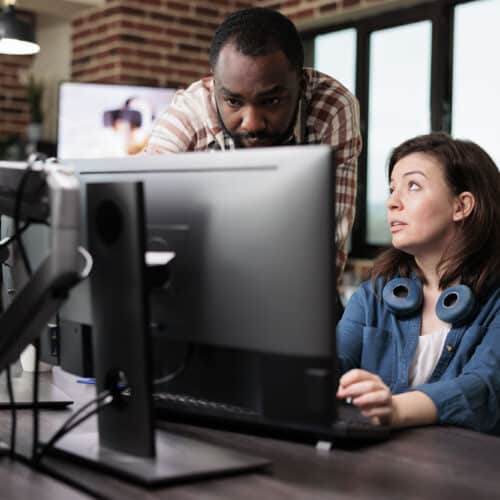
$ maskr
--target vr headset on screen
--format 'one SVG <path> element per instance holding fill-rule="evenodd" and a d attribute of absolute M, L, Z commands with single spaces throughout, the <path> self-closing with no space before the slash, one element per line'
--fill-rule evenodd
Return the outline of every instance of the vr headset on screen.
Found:
<path fill-rule="evenodd" d="M 141 127 L 142 123 L 142 116 L 140 112 L 136 110 L 126 108 L 122 108 L 113 110 L 105 111 L 103 115 L 103 125 L 106 127 L 113 127 L 117 120 L 128 122 L 132 128 L 137 128 Z"/>

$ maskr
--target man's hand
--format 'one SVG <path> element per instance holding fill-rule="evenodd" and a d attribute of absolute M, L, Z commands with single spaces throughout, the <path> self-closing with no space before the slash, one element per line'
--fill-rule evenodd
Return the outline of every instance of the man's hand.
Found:
<path fill-rule="evenodd" d="M 345 373 L 340 379 L 337 394 L 337 398 L 342 399 L 350 398 L 354 406 L 358 407 L 362 414 L 371 418 L 372 422 L 377 425 L 391 425 L 394 417 L 395 408 L 391 391 L 379 376 L 362 369 L 354 369 Z"/>

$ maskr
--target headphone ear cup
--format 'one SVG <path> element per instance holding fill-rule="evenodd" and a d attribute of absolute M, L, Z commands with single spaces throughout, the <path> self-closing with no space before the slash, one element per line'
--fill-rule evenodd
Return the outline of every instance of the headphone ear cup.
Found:
<path fill-rule="evenodd" d="M 382 294 L 384 302 L 389 310 L 397 316 L 408 316 L 420 309 L 422 302 L 422 292 L 420 284 L 413 280 L 406 278 L 395 278 L 387 283 L 384 287 Z"/>
<path fill-rule="evenodd" d="M 436 305 L 436 314 L 442 321 L 453 324 L 459 324 L 468 318 L 475 308 L 475 298 L 470 288 L 465 285 L 456 285 L 446 289 L 440 296 Z"/>

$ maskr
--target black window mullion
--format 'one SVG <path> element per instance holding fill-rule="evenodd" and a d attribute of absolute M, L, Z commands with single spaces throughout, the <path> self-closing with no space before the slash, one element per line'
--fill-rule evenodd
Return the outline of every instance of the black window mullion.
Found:
<path fill-rule="evenodd" d="M 452 90 L 453 58 L 453 6 L 448 3 L 437 4 L 432 18 L 433 24 L 432 55 L 431 82 L 431 127 L 432 131 L 444 131 L 450 133 L 451 129 Z"/>
<path fill-rule="evenodd" d="M 408 8 L 387 12 L 371 17 L 313 31 L 304 34 L 304 38 L 310 40 L 314 44 L 315 35 L 354 27 L 357 31 L 356 70 L 356 95 L 360 104 L 360 123 L 363 142 L 363 148 L 358 163 L 358 192 L 356 208 L 357 212 L 351 238 L 351 256 L 358 258 L 373 258 L 383 247 L 368 244 L 366 237 L 367 227 L 367 176 L 368 139 L 370 125 L 368 121 L 369 112 L 370 46 L 370 40 L 372 32 L 425 20 L 432 21 L 432 45 L 430 93 L 430 129 L 451 132 L 452 85 L 453 65 L 453 36 L 454 8 L 457 3 L 465 3 L 474 0 L 440 0 L 433 2 L 428 2 Z M 312 64 L 313 60 L 313 51 L 309 51 L 309 56 Z"/>
<path fill-rule="evenodd" d="M 351 243 L 351 255 L 354 257 L 361 257 L 365 255 L 367 220 L 365 216 L 367 208 L 367 148 L 368 130 L 369 76 L 370 40 L 369 33 L 362 23 L 357 30 L 356 71 L 356 95 L 358 99 L 360 107 L 360 126 L 363 143 L 363 147 L 358 162 L 358 181 L 356 209 L 356 216 L 352 232 Z"/>

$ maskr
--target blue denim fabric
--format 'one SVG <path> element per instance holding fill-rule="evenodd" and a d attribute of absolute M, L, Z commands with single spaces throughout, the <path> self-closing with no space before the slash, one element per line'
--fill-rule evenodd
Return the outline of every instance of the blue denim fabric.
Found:
<path fill-rule="evenodd" d="M 385 306 L 382 299 L 383 283 L 381 279 L 376 285 L 376 294 L 370 282 L 364 282 L 352 297 L 337 328 L 337 348 L 341 373 L 353 368 L 361 368 L 379 375 L 395 394 L 411 390 L 418 390 L 428 395 L 433 401 L 437 409 L 439 422 L 471 428 L 479 431 L 500 434 L 500 288 L 496 288 L 480 302 L 475 313 L 468 323 L 459 327 L 452 327 L 447 336 L 442 354 L 432 375 L 427 383 L 413 388 L 408 387 L 408 373 L 418 344 L 421 322 L 420 311 L 411 317 L 398 319 Z"/>

